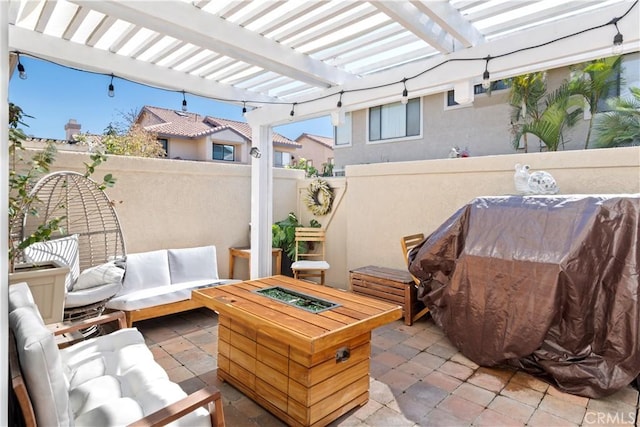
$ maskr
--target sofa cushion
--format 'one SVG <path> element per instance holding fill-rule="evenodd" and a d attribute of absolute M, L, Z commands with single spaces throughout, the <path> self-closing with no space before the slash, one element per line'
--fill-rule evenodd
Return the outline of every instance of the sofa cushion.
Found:
<path fill-rule="evenodd" d="M 169 285 L 141 290 L 123 295 L 118 295 L 107 302 L 106 307 L 111 309 L 129 311 L 141 309 L 191 299 L 191 290 L 217 285 L 238 282 L 240 280 L 227 280 L 223 279 L 213 280 L 209 279 Z"/>
<path fill-rule="evenodd" d="M 40 316 L 35 307 L 20 307 L 12 311 L 9 316 L 10 326 L 15 335 L 18 355 L 27 388 L 31 397 L 36 419 L 38 425 L 70 425 L 69 414 L 68 386 L 64 375 L 60 354 L 53 335 L 44 325 Z"/>
<path fill-rule="evenodd" d="M 134 327 L 116 331 L 110 334 L 81 342 L 60 351 L 64 367 L 69 383 L 69 402 L 75 418 L 75 426 L 118 425 L 126 425 L 186 396 L 185 392 L 176 384 L 170 381 L 167 374 L 161 366 L 155 362 L 152 354 L 144 342 L 144 338 Z M 184 426 L 210 426 L 210 420 L 207 411 L 201 408 L 171 425 Z"/>
<path fill-rule="evenodd" d="M 121 283 L 125 272 L 124 268 L 112 261 L 93 267 L 84 270 L 80 274 L 73 287 L 73 291 L 91 288 L 113 283 Z"/>
<path fill-rule="evenodd" d="M 215 245 L 199 247 L 176 249 L 168 249 L 169 268 L 171 277 L 171 283 L 181 283 L 199 280 L 218 279 L 216 251 Z"/>
<path fill-rule="evenodd" d="M 111 283 L 101 286 L 86 289 L 76 290 L 69 292 L 65 295 L 65 300 L 64 305 L 66 309 L 85 306 L 109 299 L 118 293 L 122 288 L 122 282 L 117 282 L 115 283 Z"/>
<path fill-rule="evenodd" d="M 26 282 L 21 282 L 10 285 L 9 290 L 9 312 L 11 312 L 18 308 L 23 307 L 36 307 L 35 300 L 34 302 L 33 296 Z M 38 310 L 38 315 L 40 315 Z"/>
<path fill-rule="evenodd" d="M 35 264 L 47 261 L 57 261 L 69 267 L 70 271 L 67 275 L 65 281 L 65 286 L 67 290 L 71 290 L 80 273 L 78 246 L 78 235 L 74 234 L 66 237 L 48 241 L 35 243 L 25 248 L 24 253 L 26 261 Z"/>
<path fill-rule="evenodd" d="M 126 271 L 123 283 L 123 288 L 119 293 L 120 295 L 151 287 L 169 285 L 171 281 L 167 254 L 167 250 L 159 250 L 155 251 L 145 252 L 126 255 Z"/>

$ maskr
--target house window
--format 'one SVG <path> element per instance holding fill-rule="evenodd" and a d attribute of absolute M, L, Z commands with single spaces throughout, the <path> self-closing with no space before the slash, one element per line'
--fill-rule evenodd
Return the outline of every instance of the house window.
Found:
<path fill-rule="evenodd" d="M 168 139 L 164 138 L 158 138 L 157 140 L 160 144 L 165 152 L 164 157 L 167 157 L 168 155 Z"/>
<path fill-rule="evenodd" d="M 351 112 L 345 113 L 344 123 L 338 126 L 334 126 L 334 136 L 335 146 L 346 146 L 351 145 L 352 129 L 352 121 Z"/>
<path fill-rule="evenodd" d="M 491 91 L 503 90 L 509 88 L 510 84 L 508 80 L 497 80 L 492 82 L 491 83 Z M 454 90 L 448 90 L 447 94 L 446 106 L 449 107 L 460 105 L 455 101 L 454 93 L 455 94 Z M 474 87 L 474 95 L 477 95 L 488 92 L 481 84 L 475 84 Z"/>
<path fill-rule="evenodd" d="M 231 162 L 235 161 L 235 147 L 232 145 L 215 144 L 214 142 L 213 147 L 213 154 L 212 156 L 213 160 L 229 161 Z"/>
<path fill-rule="evenodd" d="M 284 167 L 290 165 L 291 163 L 292 158 L 291 153 L 287 152 L 275 151 L 274 162 L 274 166 L 279 167 Z"/>
<path fill-rule="evenodd" d="M 409 99 L 407 105 L 400 102 L 374 107 L 369 109 L 369 141 L 375 141 L 412 136 L 416 136 L 420 134 L 420 98 Z"/>
<path fill-rule="evenodd" d="M 611 84 L 608 88 L 607 93 L 598 100 L 597 111 L 598 113 L 612 111 L 607 102 L 610 99 L 619 97 L 621 92 L 621 71 L 619 67 L 611 76 L 609 80 Z"/>

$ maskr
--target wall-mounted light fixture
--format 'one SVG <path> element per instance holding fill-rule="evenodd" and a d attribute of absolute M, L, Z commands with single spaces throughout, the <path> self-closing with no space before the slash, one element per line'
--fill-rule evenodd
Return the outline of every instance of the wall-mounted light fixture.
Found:
<path fill-rule="evenodd" d="M 251 147 L 249 154 L 253 157 L 257 159 L 261 157 L 261 153 L 258 147 Z"/>

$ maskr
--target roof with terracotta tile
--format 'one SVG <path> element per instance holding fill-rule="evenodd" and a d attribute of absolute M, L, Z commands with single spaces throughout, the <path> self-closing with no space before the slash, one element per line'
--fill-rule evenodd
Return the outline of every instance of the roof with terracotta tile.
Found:
<path fill-rule="evenodd" d="M 150 114 L 144 120 L 147 124 L 144 129 L 158 134 L 168 136 L 188 138 L 198 138 L 203 136 L 210 135 L 226 130 L 230 130 L 251 141 L 251 127 L 245 122 L 241 122 L 227 119 L 201 115 L 196 113 L 179 111 L 150 106 L 144 106 L 137 121 L 139 121 L 144 111 Z M 280 134 L 273 132 L 273 141 L 276 145 L 300 148 L 300 144 Z"/>
<path fill-rule="evenodd" d="M 316 135 L 306 133 L 302 133 L 297 139 L 296 137 L 296 142 L 300 142 L 303 138 L 307 138 L 318 143 L 330 148 L 333 148 L 334 144 L 334 142 L 333 138 L 332 138 Z"/>

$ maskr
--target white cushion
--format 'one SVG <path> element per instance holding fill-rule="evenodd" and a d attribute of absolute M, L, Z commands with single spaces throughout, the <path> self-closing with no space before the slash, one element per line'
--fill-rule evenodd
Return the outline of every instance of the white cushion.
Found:
<path fill-rule="evenodd" d="M 27 388 L 32 399 L 37 425 L 70 425 L 68 406 L 68 388 L 63 372 L 61 357 L 53 335 L 44 325 L 40 316 L 35 307 L 22 307 L 14 310 L 9 316 L 10 326 L 15 335 L 18 353 Z"/>
<path fill-rule="evenodd" d="M 122 288 L 122 282 L 117 282 L 115 283 L 109 283 L 104 285 L 86 289 L 74 290 L 66 294 L 64 305 L 66 309 L 84 306 L 92 304 L 109 299 L 118 293 Z"/>
<path fill-rule="evenodd" d="M 326 270 L 330 268 L 330 265 L 325 261 L 308 261 L 305 260 L 301 261 L 297 261 L 291 264 L 291 270 Z"/>
<path fill-rule="evenodd" d="M 74 291 L 103 285 L 113 283 L 118 283 L 122 281 L 125 271 L 125 270 L 114 262 L 108 262 L 104 264 L 89 268 L 81 272 L 73 287 Z"/>
<path fill-rule="evenodd" d="M 147 288 L 168 285 L 171 283 L 167 253 L 167 249 L 126 255 L 126 271 L 123 283 L 123 288 L 119 294 L 124 294 Z"/>
<path fill-rule="evenodd" d="M 206 246 L 202 247 L 177 249 L 168 249 L 169 266 L 171 278 L 171 283 L 181 283 L 199 280 L 214 279 L 218 279 L 216 251 L 215 246 Z"/>
<path fill-rule="evenodd" d="M 186 396 L 185 392 L 176 384 L 170 381 L 166 372 L 161 366 L 154 361 L 152 353 L 144 343 L 144 337 L 134 328 L 121 330 L 76 344 L 60 351 L 65 371 L 70 385 L 69 400 L 75 419 L 75 426 L 126 425 Z M 199 409 L 171 425 L 184 426 L 211 426 L 207 410 Z"/>
<path fill-rule="evenodd" d="M 74 234 L 63 238 L 42 242 L 35 243 L 25 248 L 24 253 L 26 261 L 35 264 L 47 261 L 57 261 L 69 267 L 70 271 L 65 280 L 65 285 L 67 290 L 71 290 L 80 273 L 78 247 L 78 235 Z"/>
<path fill-rule="evenodd" d="M 29 287 L 26 282 L 21 282 L 10 285 L 9 290 L 9 312 L 11 312 L 18 308 L 23 307 L 35 307 L 36 305 Z"/>
<path fill-rule="evenodd" d="M 111 309 L 129 311 L 191 299 L 191 290 L 207 287 L 239 282 L 239 280 L 226 280 L 222 279 L 214 280 L 209 279 L 169 285 L 140 290 L 130 293 L 122 295 L 118 295 L 107 302 L 106 307 Z"/>

